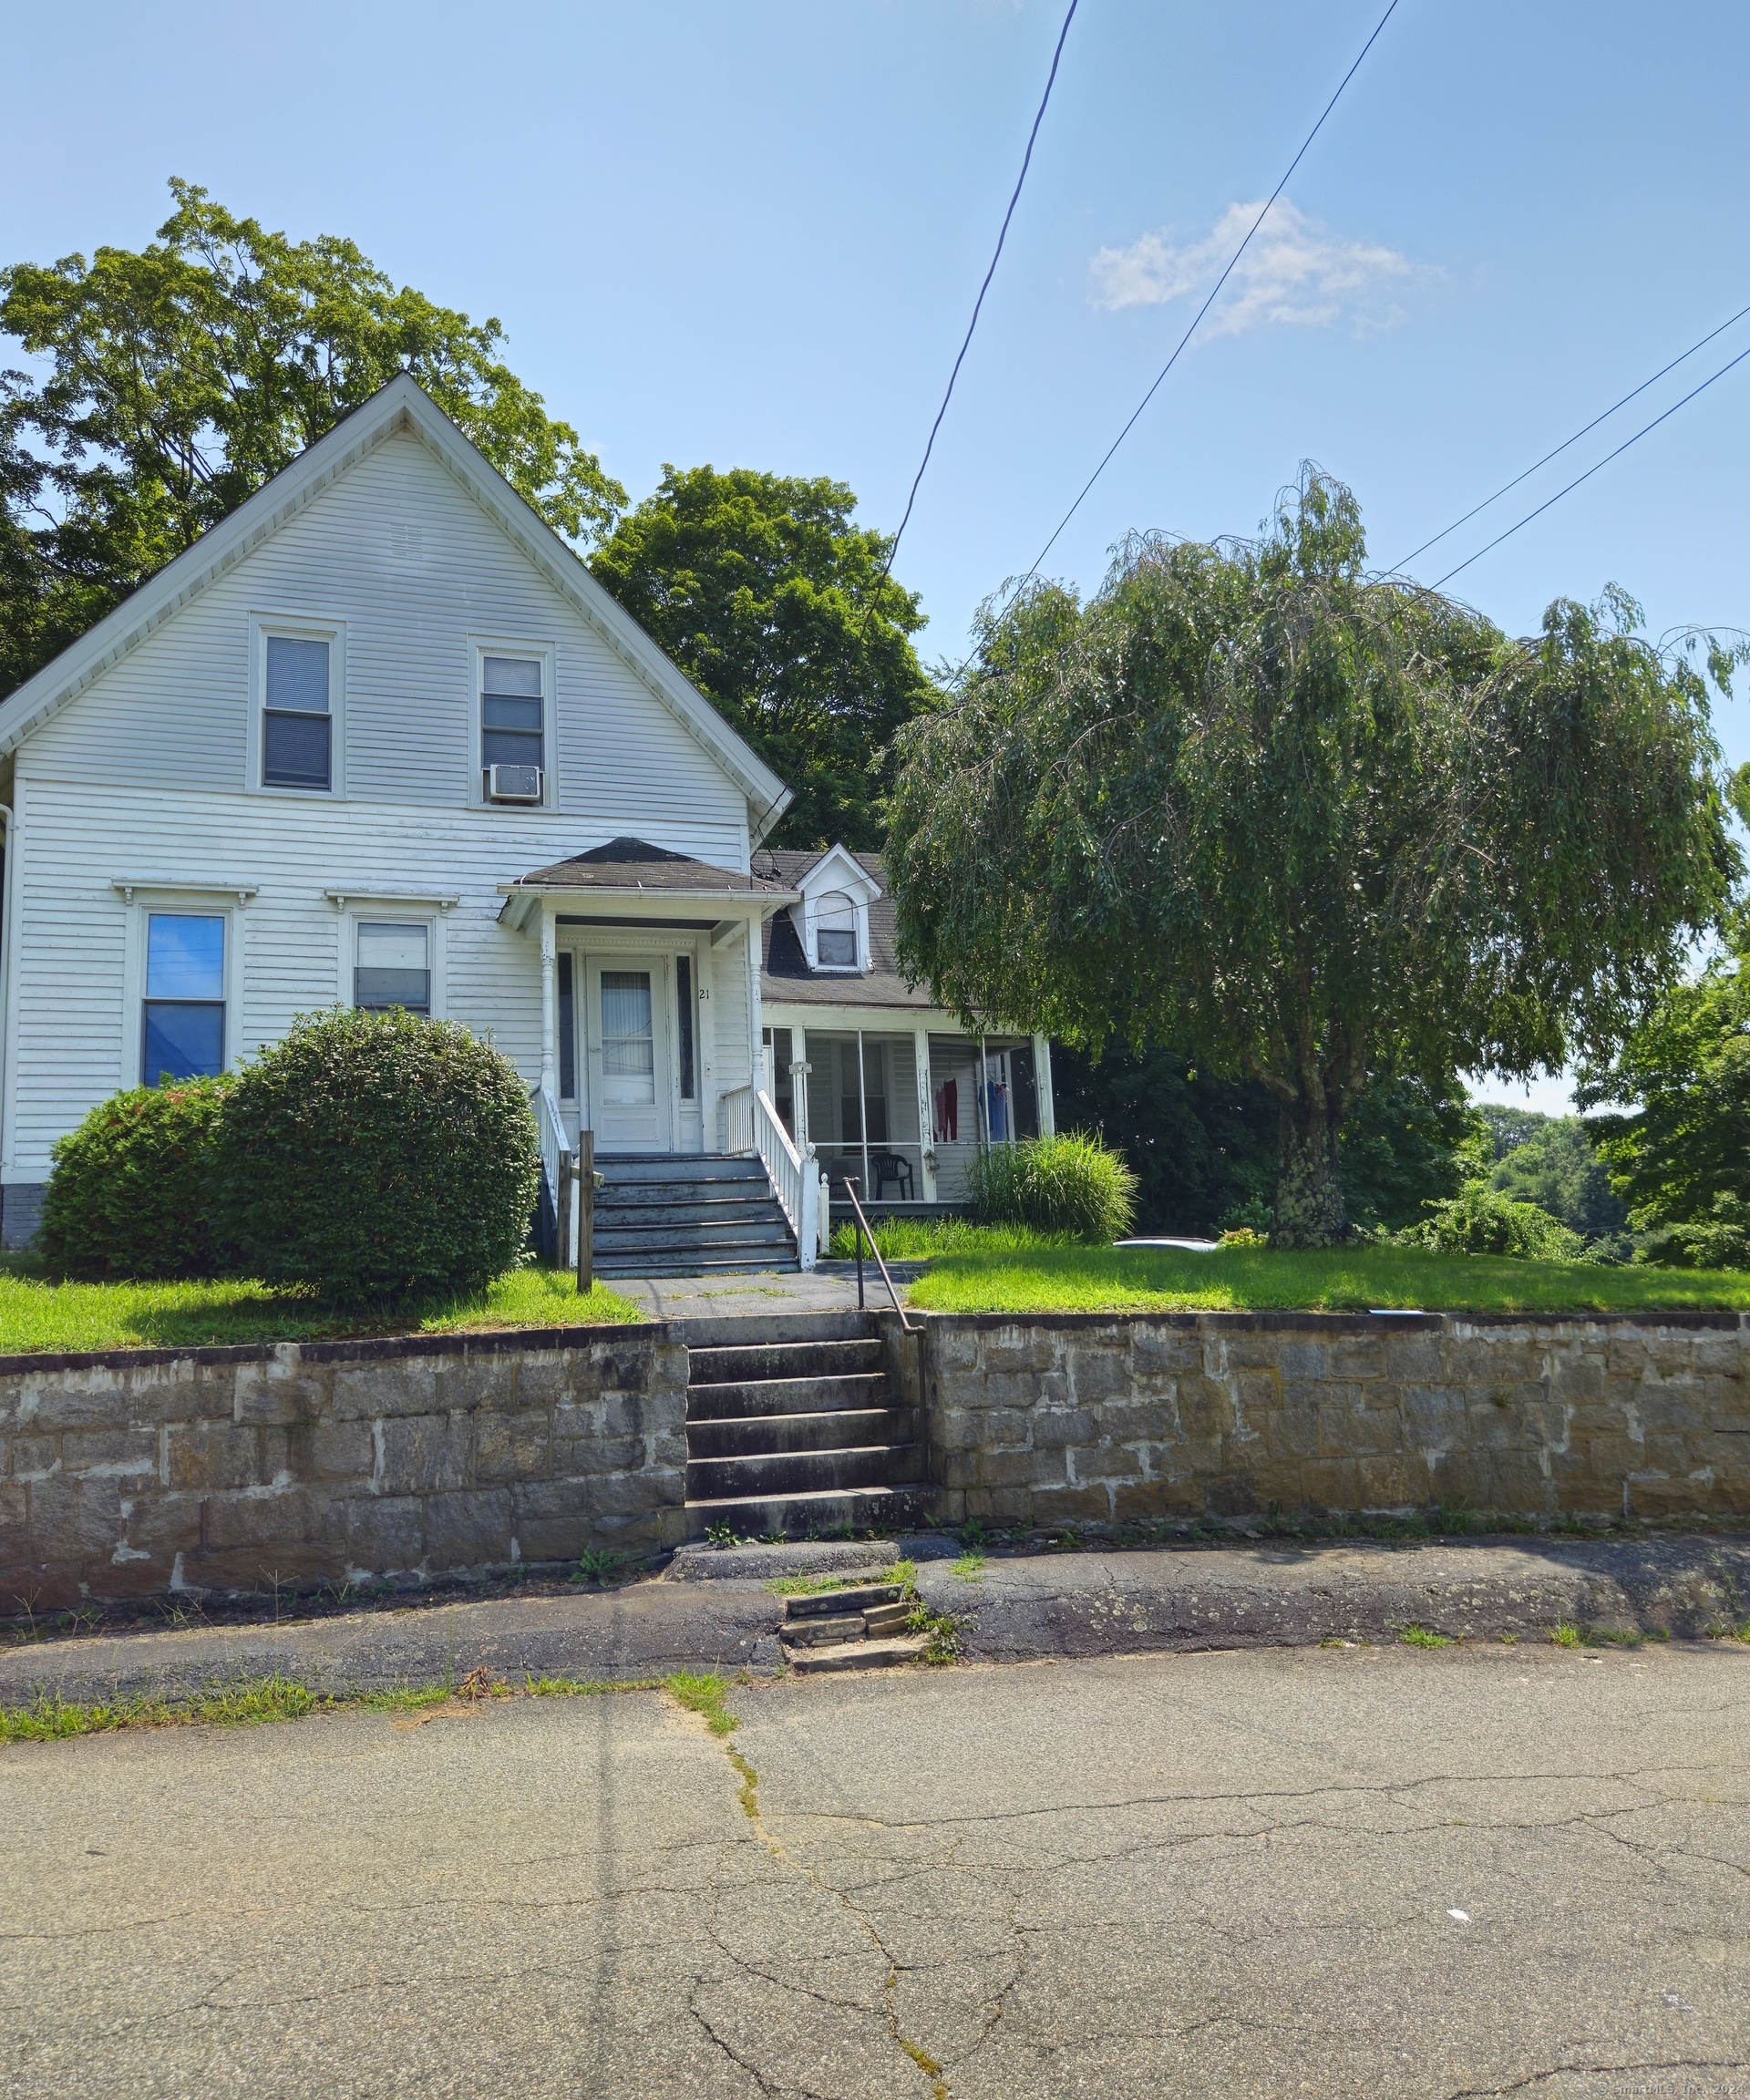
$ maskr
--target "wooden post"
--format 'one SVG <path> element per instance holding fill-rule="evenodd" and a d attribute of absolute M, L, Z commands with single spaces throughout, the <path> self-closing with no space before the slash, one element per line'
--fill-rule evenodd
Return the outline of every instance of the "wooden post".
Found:
<path fill-rule="evenodd" d="M 575 1174 L 577 1186 L 578 1235 L 577 1293 L 586 1296 L 593 1288 L 593 1217 L 595 1196 L 594 1141 L 592 1129 L 579 1133 Z"/>
<path fill-rule="evenodd" d="M 555 1266 L 563 1266 L 569 1261 L 571 1209 L 573 1199 L 573 1155 L 568 1150 L 561 1150 L 559 1160 L 557 1189 L 554 1192 L 556 1220 Z"/>

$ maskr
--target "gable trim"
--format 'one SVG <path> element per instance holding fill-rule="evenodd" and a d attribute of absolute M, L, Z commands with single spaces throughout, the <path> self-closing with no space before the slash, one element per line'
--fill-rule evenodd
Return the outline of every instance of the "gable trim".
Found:
<path fill-rule="evenodd" d="M 409 376 L 402 373 L 355 409 L 0 704 L 0 758 L 13 753 L 36 730 L 376 448 L 396 434 L 414 434 L 747 798 L 753 842 L 757 843 L 794 796 L 590 572 L 584 562 L 485 458 Z"/>

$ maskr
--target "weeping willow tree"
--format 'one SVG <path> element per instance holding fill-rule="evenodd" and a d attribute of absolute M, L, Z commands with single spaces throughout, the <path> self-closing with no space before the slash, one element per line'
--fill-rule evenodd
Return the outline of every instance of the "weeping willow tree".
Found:
<path fill-rule="evenodd" d="M 1457 1069 L 1523 1076 L 1614 1046 L 1720 912 L 1738 872 L 1709 717 L 1707 679 L 1724 688 L 1733 660 L 1712 642 L 1664 654 L 1633 633 L 1640 611 L 1614 589 L 1594 608 L 1558 600 L 1536 638 L 1511 641 L 1473 610 L 1404 579 L 1369 574 L 1358 508 L 1346 488 L 1308 468 L 1260 540 L 1197 544 L 1132 539 L 1090 603 L 1042 582 L 984 617 L 976 664 L 956 691 L 903 732 L 888 852 L 905 962 L 959 1014 L 1051 1034 L 1096 1053 L 1108 1039 L 1181 1045 L 1209 1071 L 1250 1076 L 1276 1100 L 1280 1132 L 1274 1238 L 1283 1245 L 1331 1245 L 1347 1232 L 1336 1139 L 1369 1078 L 1393 1072 L 1440 1083 Z"/>

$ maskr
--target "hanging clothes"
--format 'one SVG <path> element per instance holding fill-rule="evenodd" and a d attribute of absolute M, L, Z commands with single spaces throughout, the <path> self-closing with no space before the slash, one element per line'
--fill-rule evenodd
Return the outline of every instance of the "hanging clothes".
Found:
<path fill-rule="evenodd" d="M 948 1078 L 933 1091 L 933 1140 L 938 1143 L 957 1141 L 957 1123 L 958 1092 L 956 1080 Z"/>
<path fill-rule="evenodd" d="M 989 1134 L 993 1142 L 1006 1140 L 1009 1135 L 1009 1088 L 1006 1083 L 996 1080 L 987 1081 L 987 1111 Z"/>

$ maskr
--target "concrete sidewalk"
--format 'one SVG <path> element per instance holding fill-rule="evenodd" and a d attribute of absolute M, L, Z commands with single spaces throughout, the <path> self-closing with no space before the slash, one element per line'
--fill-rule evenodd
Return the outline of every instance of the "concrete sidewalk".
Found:
<path fill-rule="evenodd" d="M 612 1288 L 644 1308 L 652 1319 L 674 1320 L 737 1316 L 848 1312 L 859 1309 L 855 1261 L 834 1260 L 821 1262 L 809 1271 L 775 1270 L 744 1274 L 723 1274 L 673 1278 L 603 1278 Z M 872 1311 L 887 1309 L 890 1302 L 872 1258 L 865 1262 L 864 1308 Z M 889 1271 L 903 1297 L 905 1285 L 925 1271 L 927 1262 L 890 1262 Z"/>
<path fill-rule="evenodd" d="M 177 1695 L 274 1673 L 333 1693 L 435 1684 L 483 1666 L 499 1677 L 650 1678 L 685 1668 L 777 1672 L 781 1600 L 765 1586 L 775 1574 L 807 1570 L 865 1572 L 901 1549 L 919 1559 L 918 1588 L 931 1610 L 953 1616 L 966 1660 L 1000 1662 L 1352 1641 L 1391 1643 L 1411 1624 L 1457 1639 L 1542 1641 L 1562 1621 L 1589 1629 L 1698 1638 L 1750 1621 L 1750 1538 L 1679 1537 L 1618 1542 L 1512 1538 L 1402 1548 L 1343 1542 L 997 1556 L 957 1573 L 953 1541 L 933 1534 L 919 1539 L 684 1552 L 664 1575 L 614 1590 L 420 1602 L 273 1625 L 110 1632 L 15 1647 L 0 1654 L 0 1705 L 25 1704 L 46 1693 L 74 1701 Z"/>

